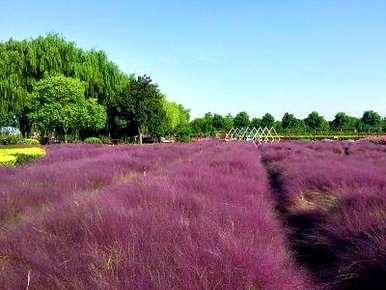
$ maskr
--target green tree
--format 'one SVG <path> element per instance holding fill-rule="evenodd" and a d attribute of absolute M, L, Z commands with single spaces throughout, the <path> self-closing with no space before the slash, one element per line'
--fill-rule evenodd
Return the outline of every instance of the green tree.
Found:
<path fill-rule="evenodd" d="M 334 119 L 331 124 L 333 129 L 338 130 L 342 130 L 348 128 L 350 124 L 350 118 L 347 114 L 343 112 L 340 112 L 336 114 Z"/>
<path fill-rule="evenodd" d="M 215 131 L 215 128 L 213 126 L 213 117 L 214 117 L 212 113 L 211 112 L 207 112 L 204 116 L 204 126 L 203 130 L 205 135 L 208 136 L 213 136 Z"/>
<path fill-rule="evenodd" d="M 329 126 L 327 121 L 325 120 L 323 116 L 320 116 L 318 112 L 314 111 L 312 111 L 304 121 L 307 127 L 312 130 L 328 130 Z"/>
<path fill-rule="evenodd" d="M 257 128 L 261 127 L 261 122 L 263 121 L 259 118 L 253 118 L 251 121 L 250 126 L 253 127 Z"/>
<path fill-rule="evenodd" d="M 115 110 L 115 126 L 120 129 L 126 132 L 127 136 L 138 136 L 138 142 L 142 144 L 142 136 L 144 132 L 146 132 L 157 138 L 165 134 L 165 128 L 167 128 L 167 115 L 165 108 L 164 97 L 159 90 L 157 85 L 153 83 L 151 77 L 144 75 L 136 78 L 132 77 L 128 83 L 124 86 L 120 97 L 116 99 L 113 107 Z"/>
<path fill-rule="evenodd" d="M 261 126 L 263 127 L 267 127 L 268 128 L 273 127 L 275 120 L 273 116 L 269 113 L 266 113 L 262 118 L 261 122 Z"/>
<path fill-rule="evenodd" d="M 234 118 L 233 120 L 235 128 L 236 127 L 248 127 L 250 125 L 250 121 L 249 116 L 244 110 L 243 112 L 239 112 Z"/>
<path fill-rule="evenodd" d="M 224 131 L 227 132 L 232 128 L 234 127 L 234 123 L 232 115 L 228 114 L 224 117 Z"/>
<path fill-rule="evenodd" d="M 195 119 L 191 121 L 190 126 L 192 130 L 192 134 L 196 135 L 197 136 L 204 136 L 206 131 L 206 120 L 203 118 L 195 118 Z"/>
<path fill-rule="evenodd" d="M 164 129 L 166 135 L 173 135 L 177 134 L 180 129 L 185 127 L 186 124 L 189 124 L 190 115 L 189 110 L 185 109 L 182 104 L 178 104 L 174 102 L 170 102 L 166 100 L 165 96 L 162 101 L 163 107 L 166 113 L 165 127 L 165 131 Z M 185 128 L 184 131 L 186 131 Z"/>
<path fill-rule="evenodd" d="M 209 112 L 204 115 L 204 117 L 194 119 L 190 124 L 191 125 L 192 133 L 197 136 L 213 136 L 215 131 L 214 127 L 213 126 L 213 117 L 212 113 Z"/>
<path fill-rule="evenodd" d="M 380 130 L 381 124 L 381 117 L 378 113 L 371 110 L 364 112 L 362 118 L 361 117 L 361 122 L 364 126 L 363 127 L 364 130 L 369 130 L 371 129 Z"/>
<path fill-rule="evenodd" d="M 282 120 L 282 128 L 285 129 L 294 129 L 296 128 L 298 124 L 297 120 L 294 116 L 294 115 L 287 112 L 287 113 L 284 114 Z"/>
<path fill-rule="evenodd" d="M 224 118 L 223 116 L 218 114 L 214 114 L 213 116 L 212 123 L 213 126 L 216 130 L 221 131 L 219 130 L 224 130 Z"/>
<path fill-rule="evenodd" d="M 121 83 L 127 81 L 128 77 L 120 71 L 116 65 L 108 60 L 104 52 L 95 50 L 87 51 L 78 48 L 75 43 L 66 41 L 60 36 L 56 34 L 49 34 L 33 39 L 24 40 L 20 41 L 12 39 L 5 42 L 0 42 L 0 114 L 6 116 L 8 120 L 16 118 L 23 135 L 28 135 L 30 131 L 31 125 L 28 116 L 29 112 L 27 106 L 29 97 L 36 82 L 46 77 L 61 74 L 67 77 L 75 78 L 81 80 L 85 87 L 85 97 L 97 99 L 99 104 L 104 105 L 107 109 L 109 126 L 106 128 L 110 130 L 113 128 L 110 123 L 114 120 L 115 116 L 109 113 L 115 111 L 110 108 L 114 100 L 118 95 Z"/>
<path fill-rule="evenodd" d="M 189 123 L 182 123 L 177 126 L 177 128 L 176 135 L 179 139 L 181 142 L 186 143 L 190 141 L 191 140 L 192 130 L 192 129 Z"/>
<path fill-rule="evenodd" d="M 29 118 L 41 133 L 42 137 L 48 134 L 53 134 L 61 140 L 65 141 L 69 135 L 75 136 L 79 136 L 79 132 L 83 130 L 98 130 L 104 128 L 107 117 L 104 107 L 97 104 L 95 99 L 86 99 L 84 95 L 85 91 L 84 85 L 79 80 L 58 75 L 40 80 L 34 84 L 33 91 L 29 98 L 28 108 L 30 109 Z"/>

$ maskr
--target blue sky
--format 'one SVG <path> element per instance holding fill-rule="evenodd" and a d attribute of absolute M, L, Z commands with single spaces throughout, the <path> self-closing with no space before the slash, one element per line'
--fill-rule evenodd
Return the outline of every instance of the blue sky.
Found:
<path fill-rule="evenodd" d="M 208 111 L 224 114 L 246 110 L 251 116 L 260 116 L 269 111 L 279 119 L 287 110 L 299 117 L 304 117 L 315 109 L 330 120 L 337 111 L 345 111 L 359 117 L 365 109 L 373 109 L 386 116 L 386 1 L 326 0 L 228 1 L 224 0 L 192 1 L 88 1 L 0 1 L 0 41 L 13 37 L 19 39 L 32 37 L 49 32 L 59 32 L 67 39 L 77 42 L 80 47 L 103 49 L 126 73 L 150 74 L 170 99 L 183 104 L 191 109 L 193 118 Z"/>

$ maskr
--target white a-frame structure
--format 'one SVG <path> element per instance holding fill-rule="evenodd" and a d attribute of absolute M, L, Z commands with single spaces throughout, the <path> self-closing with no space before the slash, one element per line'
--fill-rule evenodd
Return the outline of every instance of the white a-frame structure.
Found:
<path fill-rule="evenodd" d="M 231 128 L 228 132 L 225 137 L 226 140 L 232 140 L 237 141 L 235 140 L 250 142 L 254 142 L 255 144 L 272 143 L 277 143 L 281 141 L 280 137 L 274 127 L 269 128 L 267 127 L 257 127 L 259 128 L 251 127 L 253 128 L 245 127 L 237 127 L 235 128 Z"/>

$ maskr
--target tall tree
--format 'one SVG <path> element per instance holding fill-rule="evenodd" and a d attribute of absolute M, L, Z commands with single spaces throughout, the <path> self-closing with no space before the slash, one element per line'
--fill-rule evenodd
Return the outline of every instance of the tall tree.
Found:
<path fill-rule="evenodd" d="M 273 127 L 275 121 L 274 117 L 270 113 L 266 113 L 262 118 L 261 122 L 261 126 L 263 127 L 267 127 L 268 128 Z"/>
<path fill-rule="evenodd" d="M 297 126 L 297 120 L 294 115 L 287 112 L 283 115 L 282 122 L 282 128 L 285 129 L 295 129 Z"/>
<path fill-rule="evenodd" d="M 233 118 L 231 114 L 227 114 L 224 118 L 224 131 L 227 132 L 232 128 L 234 127 L 234 123 Z"/>
<path fill-rule="evenodd" d="M 221 131 L 219 130 L 224 130 L 224 118 L 223 116 L 218 114 L 214 114 L 213 116 L 212 123 L 213 126 L 216 130 Z"/>
<path fill-rule="evenodd" d="M 32 39 L 19 41 L 11 39 L 5 42 L 0 42 L 0 114 L 5 116 L 9 119 L 17 119 L 21 130 L 24 135 L 29 134 L 30 126 L 26 105 L 31 92 L 35 83 L 40 80 L 48 76 L 59 74 L 81 80 L 85 86 L 85 97 L 97 99 L 100 104 L 109 107 L 119 91 L 118 88 L 128 77 L 120 71 L 116 65 L 108 60 L 104 52 L 100 51 L 85 51 L 77 47 L 75 43 L 66 41 L 57 34 L 48 34 Z M 109 123 L 113 120 L 115 116 L 109 116 Z M 108 107 L 108 113 L 111 111 Z"/>
<path fill-rule="evenodd" d="M 257 128 L 261 127 L 261 122 L 263 121 L 259 118 L 253 118 L 251 121 L 250 126 L 253 127 Z"/>
<path fill-rule="evenodd" d="M 318 112 L 314 111 L 312 111 L 304 121 L 307 127 L 312 130 L 327 130 L 329 126 L 327 121 L 325 120 L 323 116 L 320 116 Z"/>
<path fill-rule="evenodd" d="M 365 131 L 366 130 L 373 129 L 379 130 L 381 126 L 381 117 L 378 113 L 371 110 L 367 111 L 365 111 L 362 116 L 361 121 L 364 126 Z"/>
<path fill-rule="evenodd" d="M 235 116 L 233 120 L 235 128 L 236 127 L 248 127 L 250 125 L 250 121 L 249 116 L 245 111 L 241 111 L 243 112 L 240 112 Z"/>
<path fill-rule="evenodd" d="M 336 130 L 341 130 L 349 127 L 350 123 L 350 118 L 347 114 L 343 112 L 340 112 L 336 114 L 334 119 L 331 124 L 332 124 L 332 128 Z"/>
<path fill-rule="evenodd" d="M 153 83 L 151 78 L 145 75 L 132 78 L 125 87 L 120 97 L 115 102 L 114 106 L 116 110 L 116 116 L 115 121 L 118 127 L 126 129 L 129 136 L 133 135 L 132 129 L 136 130 L 134 135 L 138 135 L 138 142 L 142 144 L 142 136 L 145 131 L 151 134 L 155 137 L 158 137 L 164 133 L 163 128 L 165 127 L 162 123 L 167 121 L 166 116 L 166 112 L 164 108 L 164 103 L 163 96 L 159 90 L 157 85 Z"/>

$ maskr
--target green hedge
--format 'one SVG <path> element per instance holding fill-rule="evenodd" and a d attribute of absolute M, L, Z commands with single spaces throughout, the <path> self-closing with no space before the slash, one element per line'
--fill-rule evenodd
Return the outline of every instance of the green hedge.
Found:
<path fill-rule="evenodd" d="M 2 155 L 0 151 L 0 166 L 6 167 L 10 167 L 15 166 L 17 162 L 17 158 L 16 156 L 8 155 Z"/>
<path fill-rule="evenodd" d="M 40 158 L 44 156 L 45 152 L 43 148 L 37 147 L 33 147 L 31 148 L 10 148 L 0 149 L 0 166 L 5 166 L 10 167 Z"/>

